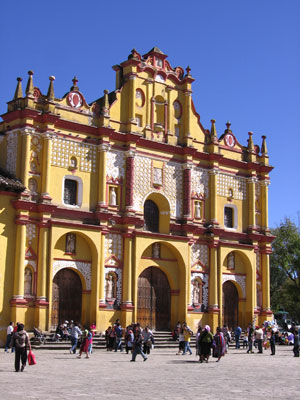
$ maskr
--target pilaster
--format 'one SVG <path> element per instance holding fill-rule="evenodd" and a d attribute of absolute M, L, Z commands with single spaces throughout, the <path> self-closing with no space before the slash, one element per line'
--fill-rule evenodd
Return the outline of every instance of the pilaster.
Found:
<path fill-rule="evenodd" d="M 210 198 L 210 223 L 214 225 L 218 225 L 217 216 L 217 190 L 218 168 L 214 167 L 209 172 L 209 179 L 210 195 L 209 200 Z"/>
<path fill-rule="evenodd" d="M 129 76 L 129 132 L 136 132 L 137 125 L 136 122 L 135 115 L 136 109 L 135 111 L 136 97 L 136 78 L 137 74 L 133 73 Z"/>
<path fill-rule="evenodd" d="M 134 202 L 133 198 L 134 180 L 134 162 L 135 152 L 132 150 L 130 150 L 126 152 L 126 183 L 125 202 L 126 212 L 131 214 L 134 210 L 133 211 Z"/>
<path fill-rule="evenodd" d="M 42 177 L 41 198 L 42 202 L 51 202 L 50 191 L 50 164 L 52 149 L 52 138 L 51 133 L 47 132 L 46 131 L 43 135 L 43 150 Z"/>
<path fill-rule="evenodd" d="M 98 171 L 98 198 L 97 207 L 98 211 L 106 211 L 107 209 L 106 198 L 106 173 L 107 157 L 107 153 L 110 149 L 110 145 L 106 143 L 102 143 L 98 148 L 98 160 L 99 158 L 98 166 L 99 164 Z"/>
<path fill-rule="evenodd" d="M 256 181 L 257 181 L 255 176 L 254 176 L 249 179 L 248 180 L 248 230 L 251 231 L 256 228 L 255 213 L 255 187 Z"/>
<path fill-rule="evenodd" d="M 183 206 L 184 214 L 184 218 L 190 219 L 191 215 L 191 176 L 192 164 L 191 162 L 187 162 L 184 166 L 184 202 Z"/>
<path fill-rule="evenodd" d="M 268 231 L 268 186 L 269 184 L 268 180 L 264 180 L 260 182 L 261 186 L 261 226 L 263 231 Z"/>

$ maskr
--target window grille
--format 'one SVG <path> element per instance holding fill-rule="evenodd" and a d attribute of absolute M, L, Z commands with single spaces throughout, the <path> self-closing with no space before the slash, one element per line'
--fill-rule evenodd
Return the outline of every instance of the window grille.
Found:
<path fill-rule="evenodd" d="M 77 203 L 77 181 L 71 179 L 67 179 L 65 180 L 64 189 L 64 203 L 70 205 L 76 205 Z"/>
<path fill-rule="evenodd" d="M 145 222 L 144 229 L 153 232 L 159 232 L 159 210 L 157 206 L 153 201 L 149 200 L 147 200 L 144 205 L 144 218 Z"/>

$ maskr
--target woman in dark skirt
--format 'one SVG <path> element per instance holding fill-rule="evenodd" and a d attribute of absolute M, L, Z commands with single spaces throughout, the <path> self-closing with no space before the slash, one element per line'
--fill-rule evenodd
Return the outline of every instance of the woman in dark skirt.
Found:
<path fill-rule="evenodd" d="M 86 358 L 89 358 L 89 351 L 88 353 L 89 345 L 89 331 L 87 326 L 85 325 L 84 324 L 84 329 L 82 333 L 82 343 L 81 343 L 79 355 L 78 354 L 77 358 L 81 358 L 82 353 L 86 353 Z"/>
<path fill-rule="evenodd" d="M 205 325 L 204 329 L 201 334 L 199 338 L 200 356 L 200 363 L 201 363 L 205 360 L 207 363 L 209 358 L 211 354 L 211 349 L 213 340 L 213 336 L 208 325 Z"/>

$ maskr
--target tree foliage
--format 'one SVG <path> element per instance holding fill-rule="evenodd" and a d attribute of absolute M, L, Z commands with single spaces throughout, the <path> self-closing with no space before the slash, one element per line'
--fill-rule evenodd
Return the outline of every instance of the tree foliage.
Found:
<path fill-rule="evenodd" d="M 285 310 L 291 315 L 294 320 L 300 321 L 300 233 L 298 227 L 287 218 L 279 227 L 272 230 L 272 234 L 276 237 L 272 244 L 273 252 L 270 259 L 270 278 L 271 300 L 271 306 L 273 311 Z"/>

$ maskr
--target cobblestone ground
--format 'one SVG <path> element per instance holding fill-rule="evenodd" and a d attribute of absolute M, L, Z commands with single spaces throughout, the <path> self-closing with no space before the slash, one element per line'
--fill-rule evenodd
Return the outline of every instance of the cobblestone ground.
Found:
<path fill-rule="evenodd" d="M 129 361 L 131 357 L 125 353 L 113 353 L 102 350 L 95 350 L 90 359 L 83 358 L 79 359 L 63 350 L 58 351 L 35 350 L 37 365 L 33 366 L 26 366 L 24 372 L 14 373 L 14 354 L 6 354 L 1 349 L 0 360 L 0 386 L 3 392 L 0 398 L 41 399 L 132 399 L 136 395 L 140 399 L 181 399 L 185 398 L 220 399 L 247 399 L 251 397 L 257 399 L 275 398 L 284 399 L 300 399 L 300 385 L 299 380 L 300 358 L 293 358 L 292 347 L 282 346 L 276 346 L 276 356 L 270 356 L 270 349 L 261 354 L 246 354 L 245 350 L 232 350 L 218 363 L 212 358 L 206 363 L 200 364 L 194 355 L 175 355 L 173 350 L 154 350 L 145 363 L 139 354 L 135 363 Z"/>

